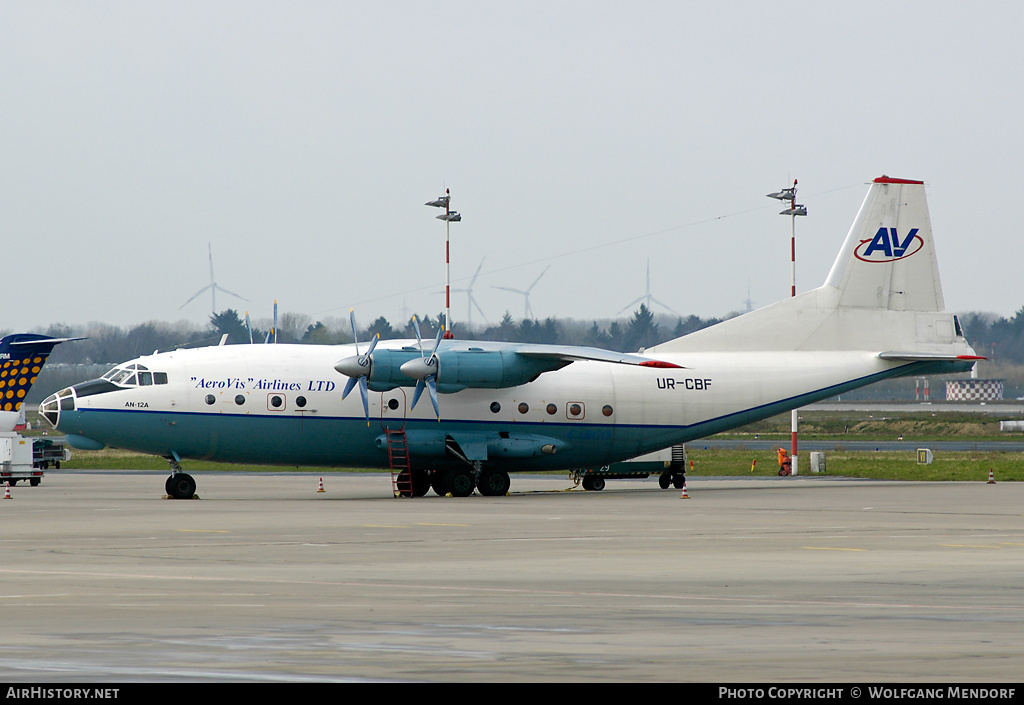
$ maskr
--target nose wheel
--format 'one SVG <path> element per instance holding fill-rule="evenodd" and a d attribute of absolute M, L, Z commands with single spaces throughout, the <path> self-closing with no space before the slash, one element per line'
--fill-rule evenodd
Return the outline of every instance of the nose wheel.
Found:
<path fill-rule="evenodd" d="M 191 499 L 195 497 L 196 490 L 197 486 L 195 481 L 189 474 L 182 472 L 180 464 L 176 461 L 171 461 L 172 472 L 165 482 L 165 491 L 170 498 L 177 499 Z"/>

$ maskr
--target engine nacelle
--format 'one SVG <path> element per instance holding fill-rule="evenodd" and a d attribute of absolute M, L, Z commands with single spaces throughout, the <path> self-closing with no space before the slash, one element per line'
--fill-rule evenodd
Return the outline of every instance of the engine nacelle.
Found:
<path fill-rule="evenodd" d="M 427 364 L 427 359 L 417 348 L 405 347 L 400 349 L 375 349 L 371 356 L 367 378 L 368 388 L 373 391 L 384 392 L 400 387 L 413 387 L 418 380 L 436 372 L 435 384 L 439 393 L 453 393 L 468 388 L 500 389 L 522 385 L 532 381 L 542 373 L 559 369 L 571 363 L 561 359 L 525 357 L 512 350 L 487 350 L 480 348 L 470 348 L 463 350 L 444 350 L 436 353 L 436 366 Z M 336 363 L 335 370 L 354 378 L 365 373 L 366 368 L 359 365 L 360 356 L 352 356 Z"/>
<path fill-rule="evenodd" d="M 479 348 L 470 348 L 466 350 L 449 350 L 436 353 L 436 367 L 428 364 L 425 358 L 413 359 L 403 366 L 402 372 L 411 378 L 421 379 L 437 371 L 435 380 L 439 392 L 449 393 L 468 388 L 479 388 L 494 389 L 512 387 L 528 383 L 542 373 L 566 366 L 567 361 L 554 359 L 540 359 L 521 356 L 513 350 L 486 350 Z"/>

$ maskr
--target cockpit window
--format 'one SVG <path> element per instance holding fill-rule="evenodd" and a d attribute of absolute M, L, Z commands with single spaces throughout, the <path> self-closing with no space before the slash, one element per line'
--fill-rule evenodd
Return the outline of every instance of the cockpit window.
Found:
<path fill-rule="evenodd" d="M 128 370 L 124 369 L 118 369 L 107 379 L 115 384 L 123 384 L 125 379 L 131 374 Z"/>
<path fill-rule="evenodd" d="M 101 378 L 121 387 L 159 385 L 168 383 L 167 373 L 161 372 L 151 372 L 144 366 L 133 363 L 122 366 L 116 367 L 103 375 Z"/>

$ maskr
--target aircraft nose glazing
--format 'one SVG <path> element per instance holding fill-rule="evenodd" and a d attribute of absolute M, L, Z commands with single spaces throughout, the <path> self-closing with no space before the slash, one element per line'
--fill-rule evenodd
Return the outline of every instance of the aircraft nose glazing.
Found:
<path fill-rule="evenodd" d="M 63 410 L 71 411 L 75 409 L 75 397 L 72 388 L 66 388 L 44 399 L 39 408 L 39 412 L 42 417 L 56 429 L 59 422 L 60 412 Z"/>

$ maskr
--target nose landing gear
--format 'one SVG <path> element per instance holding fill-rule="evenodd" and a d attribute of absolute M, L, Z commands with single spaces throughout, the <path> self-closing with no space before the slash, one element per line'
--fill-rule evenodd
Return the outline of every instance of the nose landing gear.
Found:
<path fill-rule="evenodd" d="M 171 468 L 171 474 L 167 479 L 165 483 L 165 489 L 168 496 L 173 499 L 192 499 L 196 497 L 196 492 L 197 486 L 195 480 L 189 475 L 183 472 L 180 464 L 177 458 L 173 458 L 169 460 Z"/>

